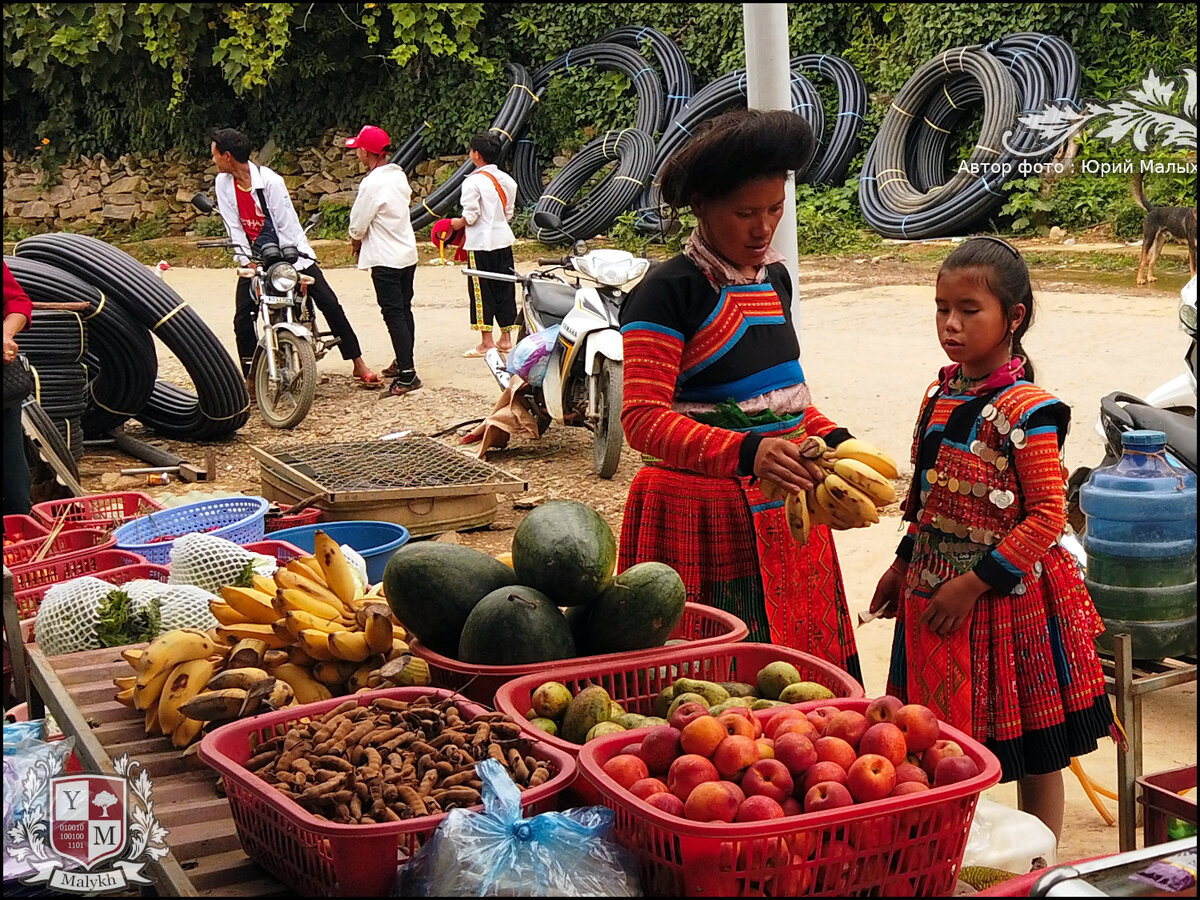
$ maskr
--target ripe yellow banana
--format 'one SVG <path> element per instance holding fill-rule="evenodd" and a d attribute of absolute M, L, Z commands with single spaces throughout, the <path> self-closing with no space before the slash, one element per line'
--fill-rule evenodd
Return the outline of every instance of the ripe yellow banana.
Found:
<path fill-rule="evenodd" d="M 816 492 L 819 485 L 815 485 L 813 489 L 805 492 L 804 497 L 805 503 L 808 511 L 810 524 L 810 538 L 812 530 L 819 525 L 823 525 L 829 527 L 833 527 L 833 521 L 825 510 L 817 501 L 816 496 Z"/>
<path fill-rule="evenodd" d="M 160 635 L 148 644 L 138 661 L 137 668 L 138 685 L 146 685 L 154 679 L 169 673 L 175 665 L 189 660 L 206 658 L 212 654 L 217 647 L 205 632 L 195 629 L 176 629 Z"/>
<path fill-rule="evenodd" d="M 290 634 L 287 639 L 277 636 L 271 624 L 251 623 L 244 623 L 230 626 L 219 626 L 218 631 L 228 640 L 239 641 L 246 638 L 253 638 L 263 641 L 269 649 L 282 649 L 290 643 Z"/>
<path fill-rule="evenodd" d="M 874 469 L 857 459 L 837 459 L 833 471 L 849 484 L 865 493 L 877 507 L 883 507 L 895 501 L 897 494 L 890 481 Z"/>
<path fill-rule="evenodd" d="M 352 607 L 342 602 L 336 594 L 322 581 L 318 582 L 310 575 L 303 572 L 298 573 L 280 569 L 276 574 L 276 581 L 279 589 L 290 591 L 298 591 L 321 603 L 331 607 L 343 615 L 352 614 Z"/>
<path fill-rule="evenodd" d="M 342 623 L 339 617 L 337 621 L 317 617 L 301 610 L 289 610 L 285 616 L 286 626 L 293 636 L 298 636 L 300 631 L 306 629 L 313 629 L 329 633 L 347 630 L 347 626 Z"/>
<path fill-rule="evenodd" d="M 263 655 L 262 666 L 269 670 L 273 669 L 279 665 L 289 662 L 290 656 L 288 650 L 267 650 Z"/>
<path fill-rule="evenodd" d="M 875 446 L 856 438 L 852 438 L 844 441 L 835 448 L 835 454 L 838 459 L 856 459 L 866 464 L 887 479 L 896 479 L 899 474 L 895 461 L 887 454 Z"/>
<path fill-rule="evenodd" d="M 276 679 L 275 683 L 270 694 L 263 702 L 275 711 L 288 705 L 293 702 L 295 696 L 293 690 L 289 684 L 281 679 Z"/>
<path fill-rule="evenodd" d="M 371 687 L 369 682 L 372 674 L 379 675 L 378 660 L 373 660 L 362 664 L 352 672 L 346 682 L 347 690 L 352 693 Z"/>
<path fill-rule="evenodd" d="M 309 654 L 301 643 L 293 643 L 287 647 L 285 651 L 288 656 L 287 662 L 309 669 L 318 661 Z M 325 648 L 327 651 L 327 644 Z"/>
<path fill-rule="evenodd" d="M 339 602 L 335 605 L 321 600 L 309 593 L 299 588 L 279 588 L 274 598 L 274 609 L 281 617 L 291 610 L 302 611 L 321 618 L 331 620 L 336 620 L 341 618 L 345 611 L 345 607 Z"/>
<path fill-rule="evenodd" d="M 226 668 L 234 669 L 246 667 L 260 667 L 264 656 L 268 651 L 264 641 L 254 638 L 246 638 L 239 641 L 232 649 L 229 655 Z"/>
<path fill-rule="evenodd" d="M 119 689 L 113 698 L 116 702 L 128 707 L 133 707 L 134 703 L 134 696 L 135 690 L 132 686 L 128 688 Z"/>
<path fill-rule="evenodd" d="M 208 659 L 190 661 L 178 664 L 172 671 L 160 695 L 158 706 L 158 713 L 160 728 L 164 734 L 172 733 L 184 717 L 179 710 L 181 705 L 204 690 L 214 671 L 214 664 Z"/>
<path fill-rule="evenodd" d="M 359 592 L 358 585 L 351 572 L 350 566 L 337 542 L 323 531 L 317 530 L 315 534 L 315 555 L 327 583 L 343 604 L 350 605 L 357 599 Z"/>
<path fill-rule="evenodd" d="M 113 679 L 113 684 L 119 691 L 123 691 L 131 689 L 136 685 L 136 675 L 118 676 Z"/>
<path fill-rule="evenodd" d="M 227 669 L 210 676 L 204 688 L 210 690 L 222 690 L 228 688 L 238 688 L 247 690 L 257 682 L 273 677 L 269 672 L 257 667 L 242 667 L 233 669 Z"/>
<path fill-rule="evenodd" d="M 814 490 L 815 501 L 823 516 L 829 520 L 829 527 L 839 530 L 845 530 L 864 526 L 868 524 L 853 517 L 839 504 L 834 500 L 823 482 L 820 482 Z"/>
<path fill-rule="evenodd" d="M 157 703 L 145 710 L 144 724 L 146 735 L 154 735 L 160 733 Z"/>
<path fill-rule="evenodd" d="M 330 699 L 333 695 L 326 686 L 315 680 L 309 670 L 291 663 L 287 663 L 276 667 L 273 672 L 277 679 L 284 681 L 290 686 L 298 703 L 303 705 L 321 700 Z"/>
<path fill-rule="evenodd" d="M 336 660 L 334 661 L 318 661 L 312 668 L 312 675 L 314 679 L 330 688 L 340 688 L 345 686 L 347 680 L 360 664 Z"/>
<path fill-rule="evenodd" d="M 179 708 L 187 718 L 203 721 L 216 721 L 233 719 L 242 715 L 248 695 L 247 690 L 235 688 L 228 688 L 217 691 L 204 691 L 189 700 Z"/>
<path fill-rule="evenodd" d="M 273 596 L 276 591 L 278 586 L 274 578 L 256 573 L 252 575 L 252 588 L 268 595 Z"/>
<path fill-rule="evenodd" d="M 390 660 L 403 654 L 407 654 L 411 652 L 409 645 L 406 641 L 395 637 L 395 633 L 393 633 L 392 649 L 384 655 Z"/>
<path fill-rule="evenodd" d="M 862 491 L 846 482 L 844 478 L 835 473 L 829 473 L 823 482 L 831 498 L 844 509 L 852 517 L 871 524 L 879 522 L 878 513 L 874 503 L 869 496 Z"/>
<path fill-rule="evenodd" d="M 215 599 L 209 602 L 210 610 L 213 615 L 221 625 L 235 625 L 244 623 L 247 621 L 245 617 L 231 606 L 223 601 Z"/>
<path fill-rule="evenodd" d="M 162 672 L 145 682 L 139 680 L 134 689 L 133 704 L 136 709 L 144 711 L 156 706 L 159 698 L 170 674 L 170 669 Z"/>
<path fill-rule="evenodd" d="M 289 561 L 285 566 L 285 570 L 306 577 L 311 580 L 315 580 L 318 584 L 328 587 L 324 579 L 324 573 L 315 556 L 308 556 Z"/>
<path fill-rule="evenodd" d="M 245 621 L 253 623 L 269 624 L 279 617 L 273 605 L 273 596 L 253 589 L 230 586 L 225 586 L 220 589 L 221 598 L 242 616 Z"/>
<path fill-rule="evenodd" d="M 296 636 L 296 640 L 300 647 L 313 661 L 331 661 L 335 658 L 328 643 L 329 633 L 314 629 L 301 629 Z"/>
<path fill-rule="evenodd" d="M 198 737 L 206 722 L 184 717 L 172 732 L 172 745 L 178 749 L 184 749 Z"/>
<path fill-rule="evenodd" d="M 373 652 L 367 642 L 366 634 L 362 632 L 339 631 L 328 635 L 327 640 L 328 650 L 336 659 L 361 663 L 365 661 Z"/>
<path fill-rule="evenodd" d="M 366 644 L 373 653 L 383 653 L 393 650 L 393 625 L 390 610 L 385 613 L 376 608 L 369 612 L 363 632 L 365 634 Z"/>
<path fill-rule="evenodd" d="M 143 648 L 124 648 L 121 652 L 122 658 L 132 667 L 136 670 L 140 659 L 143 654 Z"/>
<path fill-rule="evenodd" d="M 807 544 L 809 537 L 811 525 L 808 512 L 807 503 L 803 495 L 789 493 L 785 500 L 785 514 L 790 534 L 794 540 L 802 546 Z"/>

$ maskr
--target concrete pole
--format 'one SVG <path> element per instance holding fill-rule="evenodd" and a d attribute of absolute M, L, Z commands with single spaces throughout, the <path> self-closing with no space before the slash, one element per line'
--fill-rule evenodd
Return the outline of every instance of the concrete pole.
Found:
<path fill-rule="evenodd" d="M 791 77 L 787 9 L 785 3 L 743 3 L 743 9 L 747 70 L 748 107 L 758 109 L 792 109 L 790 86 Z M 800 316 L 798 250 L 794 175 L 787 180 L 784 213 L 773 239 L 773 247 L 785 257 L 793 287 L 792 320 L 799 339 L 800 333 Z"/>

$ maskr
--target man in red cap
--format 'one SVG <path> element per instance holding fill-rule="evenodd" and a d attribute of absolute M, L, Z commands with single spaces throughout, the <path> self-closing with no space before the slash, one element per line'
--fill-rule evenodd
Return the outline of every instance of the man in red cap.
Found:
<path fill-rule="evenodd" d="M 395 361 L 383 373 L 394 378 L 387 392 L 392 396 L 400 396 L 420 388 L 422 384 L 416 373 L 414 361 L 415 325 L 412 310 L 414 279 L 418 256 L 409 210 L 411 188 L 402 167 L 389 161 L 389 136 L 382 128 L 366 124 L 355 137 L 346 140 L 346 147 L 355 149 L 357 157 L 368 172 L 360 184 L 349 218 L 349 233 L 359 269 L 369 269 L 379 305 L 393 346 Z"/>

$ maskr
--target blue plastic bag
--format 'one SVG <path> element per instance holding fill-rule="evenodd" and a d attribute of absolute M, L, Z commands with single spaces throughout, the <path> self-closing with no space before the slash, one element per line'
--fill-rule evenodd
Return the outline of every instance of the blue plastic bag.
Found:
<path fill-rule="evenodd" d="M 530 385 L 539 386 L 543 381 L 551 353 L 557 340 L 560 326 L 556 325 L 528 336 L 519 342 L 509 354 L 506 363 L 506 371 L 521 378 Z"/>
<path fill-rule="evenodd" d="M 447 897 L 506 896 L 642 896 L 633 856 L 612 838 L 613 811 L 602 807 L 586 807 L 522 818 L 521 793 L 501 764 L 489 757 L 475 765 L 482 782 L 483 812 L 452 809 L 433 835 L 398 873 L 392 896 Z"/>

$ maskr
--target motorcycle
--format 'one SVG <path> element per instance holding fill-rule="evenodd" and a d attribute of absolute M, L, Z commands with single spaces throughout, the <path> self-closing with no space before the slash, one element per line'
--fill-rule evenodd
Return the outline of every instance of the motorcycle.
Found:
<path fill-rule="evenodd" d="M 552 421 L 569 426 L 586 427 L 594 433 L 594 470 L 601 478 L 611 478 L 618 467 L 625 436 L 620 421 L 623 391 L 623 347 L 618 316 L 629 285 L 642 277 L 652 264 L 626 251 L 607 249 L 589 250 L 582 240 L 573 247 L 574 253 L 555 259 L 538 259 L 539 268 L 526 275 L 497 273 L 465 268 L 464 275 L 521 284 L 523 295 L 522 324 L 518 339 L 558 326 L 558 335 L 548 360 L 543 382 L 522 392 L 521 399 L 543 433 Z M 491 349 L 485 359 L 500 387 L 507 390 L 510 378 L 499 350 Z M 548 221 L 545 227 L 557 227 Z"/>
<path fill-rule="evenodd" d="M 253 247 L 235 244 L 232 240 L 197 241 L 197 247 L 233 249 L 248 257 L 250 263 L 237 269 L 238 277 L 250 279 L 250 294 L 256 305 L 254 324 L 258 340 L 250 371 L 257 406 L 266 422 L 273 427 L 283 429 L 293 428 L 306 417 L 314 400 L 318 380 L 317 361 L 340 342 L 340 338 L 318 329 L 313 302 L 306 289 L 315 280 L 294 268 L 300 254 L 296 247 L 266 243 Z M 193 205 L 202 212 L 211 213 L 215 207 L 206 195 L 199 193 L 192 198 Z M 305 226 L 306 234 L 320 219 L 316 213 Z"/>

